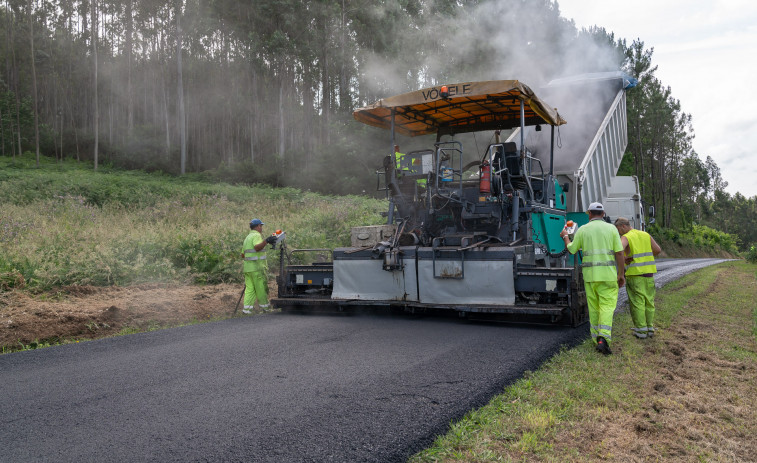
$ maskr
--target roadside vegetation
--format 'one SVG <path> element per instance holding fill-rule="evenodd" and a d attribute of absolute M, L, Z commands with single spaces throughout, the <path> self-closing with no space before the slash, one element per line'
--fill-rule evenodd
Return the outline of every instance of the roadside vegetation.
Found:
<path fill-rule="evenodd" d="M 751 263 L 756 264 L 757 264 L 757 248 L 753 245 L 752 245 L 745 255 L 746 260 Z"/>
<path fill-rule="evenodd" d="M 350 244 L 350 227 L 383 222 L 380 212 L 386 208 L 382 201 L 358 196 L 333 197 L 289 188 L 274 188 L 264 185 L 238 186 L 215 182 L 197 173 L 179 178 L 160 174 L 118 170 L 104 166 L 92 173 L 90 164 L 66 160 L 61 162 L 43 158 L 40 168 L 34 168 L 35 159 L 30 154 L 14 160 L 0 156 L 0 291 L 14 288 L 37 292 L 68 285 L 119 286 L 147 282 L 217 283 L 242 281 L 240 248 L 253 216 L 266 221 L 265 233 L 280 229 L 287 232 L 288 243 L 297 248 L 331 248 Z M 278 261 L 269 246 L 270 262 Z"/>
<path fill-rule="evenodd" d="M 655 238 L 667 257 L 711 257 L 715 256 L 731 258 L 740 256 L 739 246 L 740 240 L 737 235 L 723 232 L 704 225 L 691 224 L 686 229 L 669 229 L 653 226 L 648 230 Z"/>
<path fill-rule="evenodd" d="M 753 461 L 757 448 L 754 438 L 757 430 L 757 347 L 757 266 L 742 261 L 726 263 L 700 270 L 666 286 L 657 293 L 656 337 L 639 341 L 630 335 L 631 320 L 628 312 L 616 316 L 613 328 L 613 356 L 600 356 L 588 340 L 577 348 L 563 351 L 537 371 L 528 373 L 481 409 L 473 411 L 452 425 L 447 435 L 439 437 L 433 446 L 410 459 L 414 463 L 426 462 L 577 461 Z"/>
<path fill-rule="evenodd" d="M 39 169 L 31 152 L 14 159 L 0 156 L 0 289 L 22 289 L 34 293 L 72 285 L 119 286 L 149 282 L 177 282 L 203 284 L 242 282 L 238 252 L 252 217 L 261 217 L 266 223 L 266 233 L 281 229 L 287 232 L 288 243 L 295 248 L 332 248 L 349 244 L 351 226 L 384 223 L 385 201 L 359 196 L 330 196 L 289 188 L 274 188 L 267 185 L 234 185 L 218 181 L 213 173 L 187 175 L 182 177 L 117 169 L 106 165 L 92 173 L 89 163 L 70 160 L 57 161 L 42 157 Z M 738 237 L 704 226 L 694 225 L 686 232 L 653 227 L 652 232 L 670 257 L 738 256 Z M 270 262 L 276 262 L 274 251 L 268 248 Z"/>

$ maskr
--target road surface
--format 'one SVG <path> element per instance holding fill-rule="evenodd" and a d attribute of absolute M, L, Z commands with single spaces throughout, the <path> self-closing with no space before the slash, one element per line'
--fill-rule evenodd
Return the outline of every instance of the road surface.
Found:
<path fill-rule="evenodd" d="M 587 325 L 577 328 L 502 325 L 429 318 L 269 314 L 3 355 L 0 359 L 0 383 L 3 387 L 3 399 L 0 403 L 0 461 L 100 462 L 105 461 L 344 462 L 400 462 L 428 445 L 468 410 L 481 406 L 527 370 L 536 368 L 564 345 L 574 345 L 589 336 Z M 695 269 L 720 262 L 721 258 L 660 261 L 658 282 L 665 283 Z"/>

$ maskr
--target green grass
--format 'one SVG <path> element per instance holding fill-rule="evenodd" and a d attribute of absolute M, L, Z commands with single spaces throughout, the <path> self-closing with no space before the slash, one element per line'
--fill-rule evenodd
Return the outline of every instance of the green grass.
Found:
<path fill-rule="evenodd" d="M 260 217 L 267 223 L 264 232 L 284 229 L 290 248 L 331 248 L 348 245 L 351 226 L 383 223 L 380 212 L 386 209 L 386 202 L 364 197 L 331 197 L 289 188 L 276 189 L 263 185 L 239 186 L 212 182 L 201 174 L 177 178 L 159 174 L 116 170 L 106 166 L 93 173 L 89 164 L 45 159 L 37 169 L 32 156 L 27 155 L 16 159 L 0 158 L 0 289 L 23 288 L 38 292 L 69 285 L 126 285 L 144 282 L 181 281 L 200 283 L 242 282 L 240 251 L 251 218 Z M 269 247 L 271 261 L 276 261 Z"/>
<path fill-rule="evenodd" d="M 678 322 L 712 324 L 731 334 L 735 326 L 745 326 L 729 336 L 711 335 L 706 339 L 697 339 L 699 355 L 747 365 L 757 365 L 756 329 L 757 323 L 755 266 L 740 261 L 703 269 L 668 285 L 657 293 L 656 325 L 661 331 L 655 338 L 641 342 L 630 336 L 631 319 L 628 313 L 616 315 L 613 326 L 614 356 L 604 357 L 596 353 L 590 339 L 574 349 L 563 350 L 535 372 L 528 372 L 485 406 L 452 423 L 448 434 L 439 437 L 431 447 L 412 457 L 409 462 L 582 461 L 610 460 L 621 461 L 631 457 L 616 443 L 626 432 L 631 440 L 638 438 L 633 429 L 613 434 L 614 429 L 639 421 L 650 409 L 650 389 L 660 378 L 667 362 L 666 348 L 695 349 L 683 336 L 701 335 L 679 330 Z M 746 422 L 727 411 L 713 417 L 706 417 L 719 432 L 742 432 L 751 423 L 753 433 L 757 411 L 752 410 Z M 687 442 L 689 456 L 707 461 L 723 460 L 723 454 L 712 453 L 711 441 L 721 442 L 716 434 L 708 439 Z M 649 453 L 664 461 L 675 444 L 651 440 Z M 677 396 L 661 395 L 651 407 L 670 408 L 677 412 L 682 406 Z M 650 423 L 640 420 L 650 434 L 667 432 L 664 420 Z M 710 399 L 724 403 L 734 399 L 717 396 Z M 745 325 L 742 317 L 753 318 Z"/>

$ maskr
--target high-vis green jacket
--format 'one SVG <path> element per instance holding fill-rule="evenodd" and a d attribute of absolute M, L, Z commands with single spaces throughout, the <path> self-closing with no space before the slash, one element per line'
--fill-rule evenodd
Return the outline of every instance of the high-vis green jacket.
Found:
<path fill-rule="evenodd" d="M 633 260 L 630 264 L 626 266 L 626 275 L 630 276 L 656 273 L 657 271 L 651 244 L 651 236 L 647 233 L 640 230 L 632 229 L 624 235 L 628 240 L 630 252 Z"/>
<path fill-rule="evenodd" d="M 406 168 L 402 168 L 401 164 L 404 159 L 405 153 L 395 152 L 395 154 L 396 169 L 395 169 L 399 175 L 404 169 L 406 171 L 410 169 Z"/>
<path fill-rule="evenodd" d="M 401 165 L 405 157 L 405 153 L 395 152 L 396 170 L 398 178 L 404 174 L 410 171 L 410 168 L 406 166 L 404 167 Z M 426 178 L 416 179 L 417 184 L 425 187 L 427 182 Z"/>
<path fill-rule="evenodd" d="M 266 251 L 265 247 L 260 251 L 255 251 L 254 247 L 263 241 L 262 234 L 255 230 L 252 230 L 247 236 L 244 241 L 243 247 L 244 259 L 244 272 L 267 271 Z"/>
<path fill-rule="evenodd" d="M 617 268 L 615 256 L 615 252 L 622 252 L 623 248 L 617 228 L 601 219 L 592 219 L 589 223 L 579 228 L 576 233 L 574 239 L 567 247 L 568 251 L 574 254 L 580 249 L 582 250 L 582 269 L 584 281 L 588 282 L 603 281 L 617 281 Z"/>

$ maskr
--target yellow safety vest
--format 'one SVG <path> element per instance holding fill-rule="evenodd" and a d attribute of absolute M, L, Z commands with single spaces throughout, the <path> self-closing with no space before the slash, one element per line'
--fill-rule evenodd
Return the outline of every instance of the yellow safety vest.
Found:
<path fill-rule="evenodd" d="M 630 276 L 656 273 L 657 271 L 651 244 L 651 236 L 647 233 L 643 231 L 633 229 L 624 235 L 627 239 L 629 244 L 629 249 L 633 260 L 630 264 L 626 266 L 626 275 Z"/>
<path fill-rule="evenodd" d="M 604 281 L 617 281 L 617 265 L 614 252 L 621 252 L 623 249 L 619 234 L 614 226 L 601 219 L 594 219 L 578 229 L 573 240 L 567 247 L 568 251 L 574 254 L 582 248 L 582 271 L 585 282 Z"/>
<path fill-rule="evenodd" d="M 398 173 L 399 174 L 401 170 L 408 170 L 407 168 L 403 169 L 402 169 L 401 165 L 401 161 L 402 161 L 405 155 L 404 153 L 396 152 L 395 153 L 396 169 Z"/>
<path fill-rule="evenodd" d="M 263 241 L 262 234 L 255 230 L 252 230 L 247 236 L 243 243 L 244 263 L 244 272 L 267 271 L 266 251 L 264 247 L 261 251 L 255 251 L 254 247 Z"/>
<path fill-rule="evenodd" d="M 402 167 L 400 162 L 404 159 L 405 153 L 395 152 L 396 168 L 398 178 L 403 174 L 402 170 L 406 172 L 410 170 L 408 167 Z M 426 178 L 416 179 L 417 184 L 425 187 L 427 182 Z"/>

